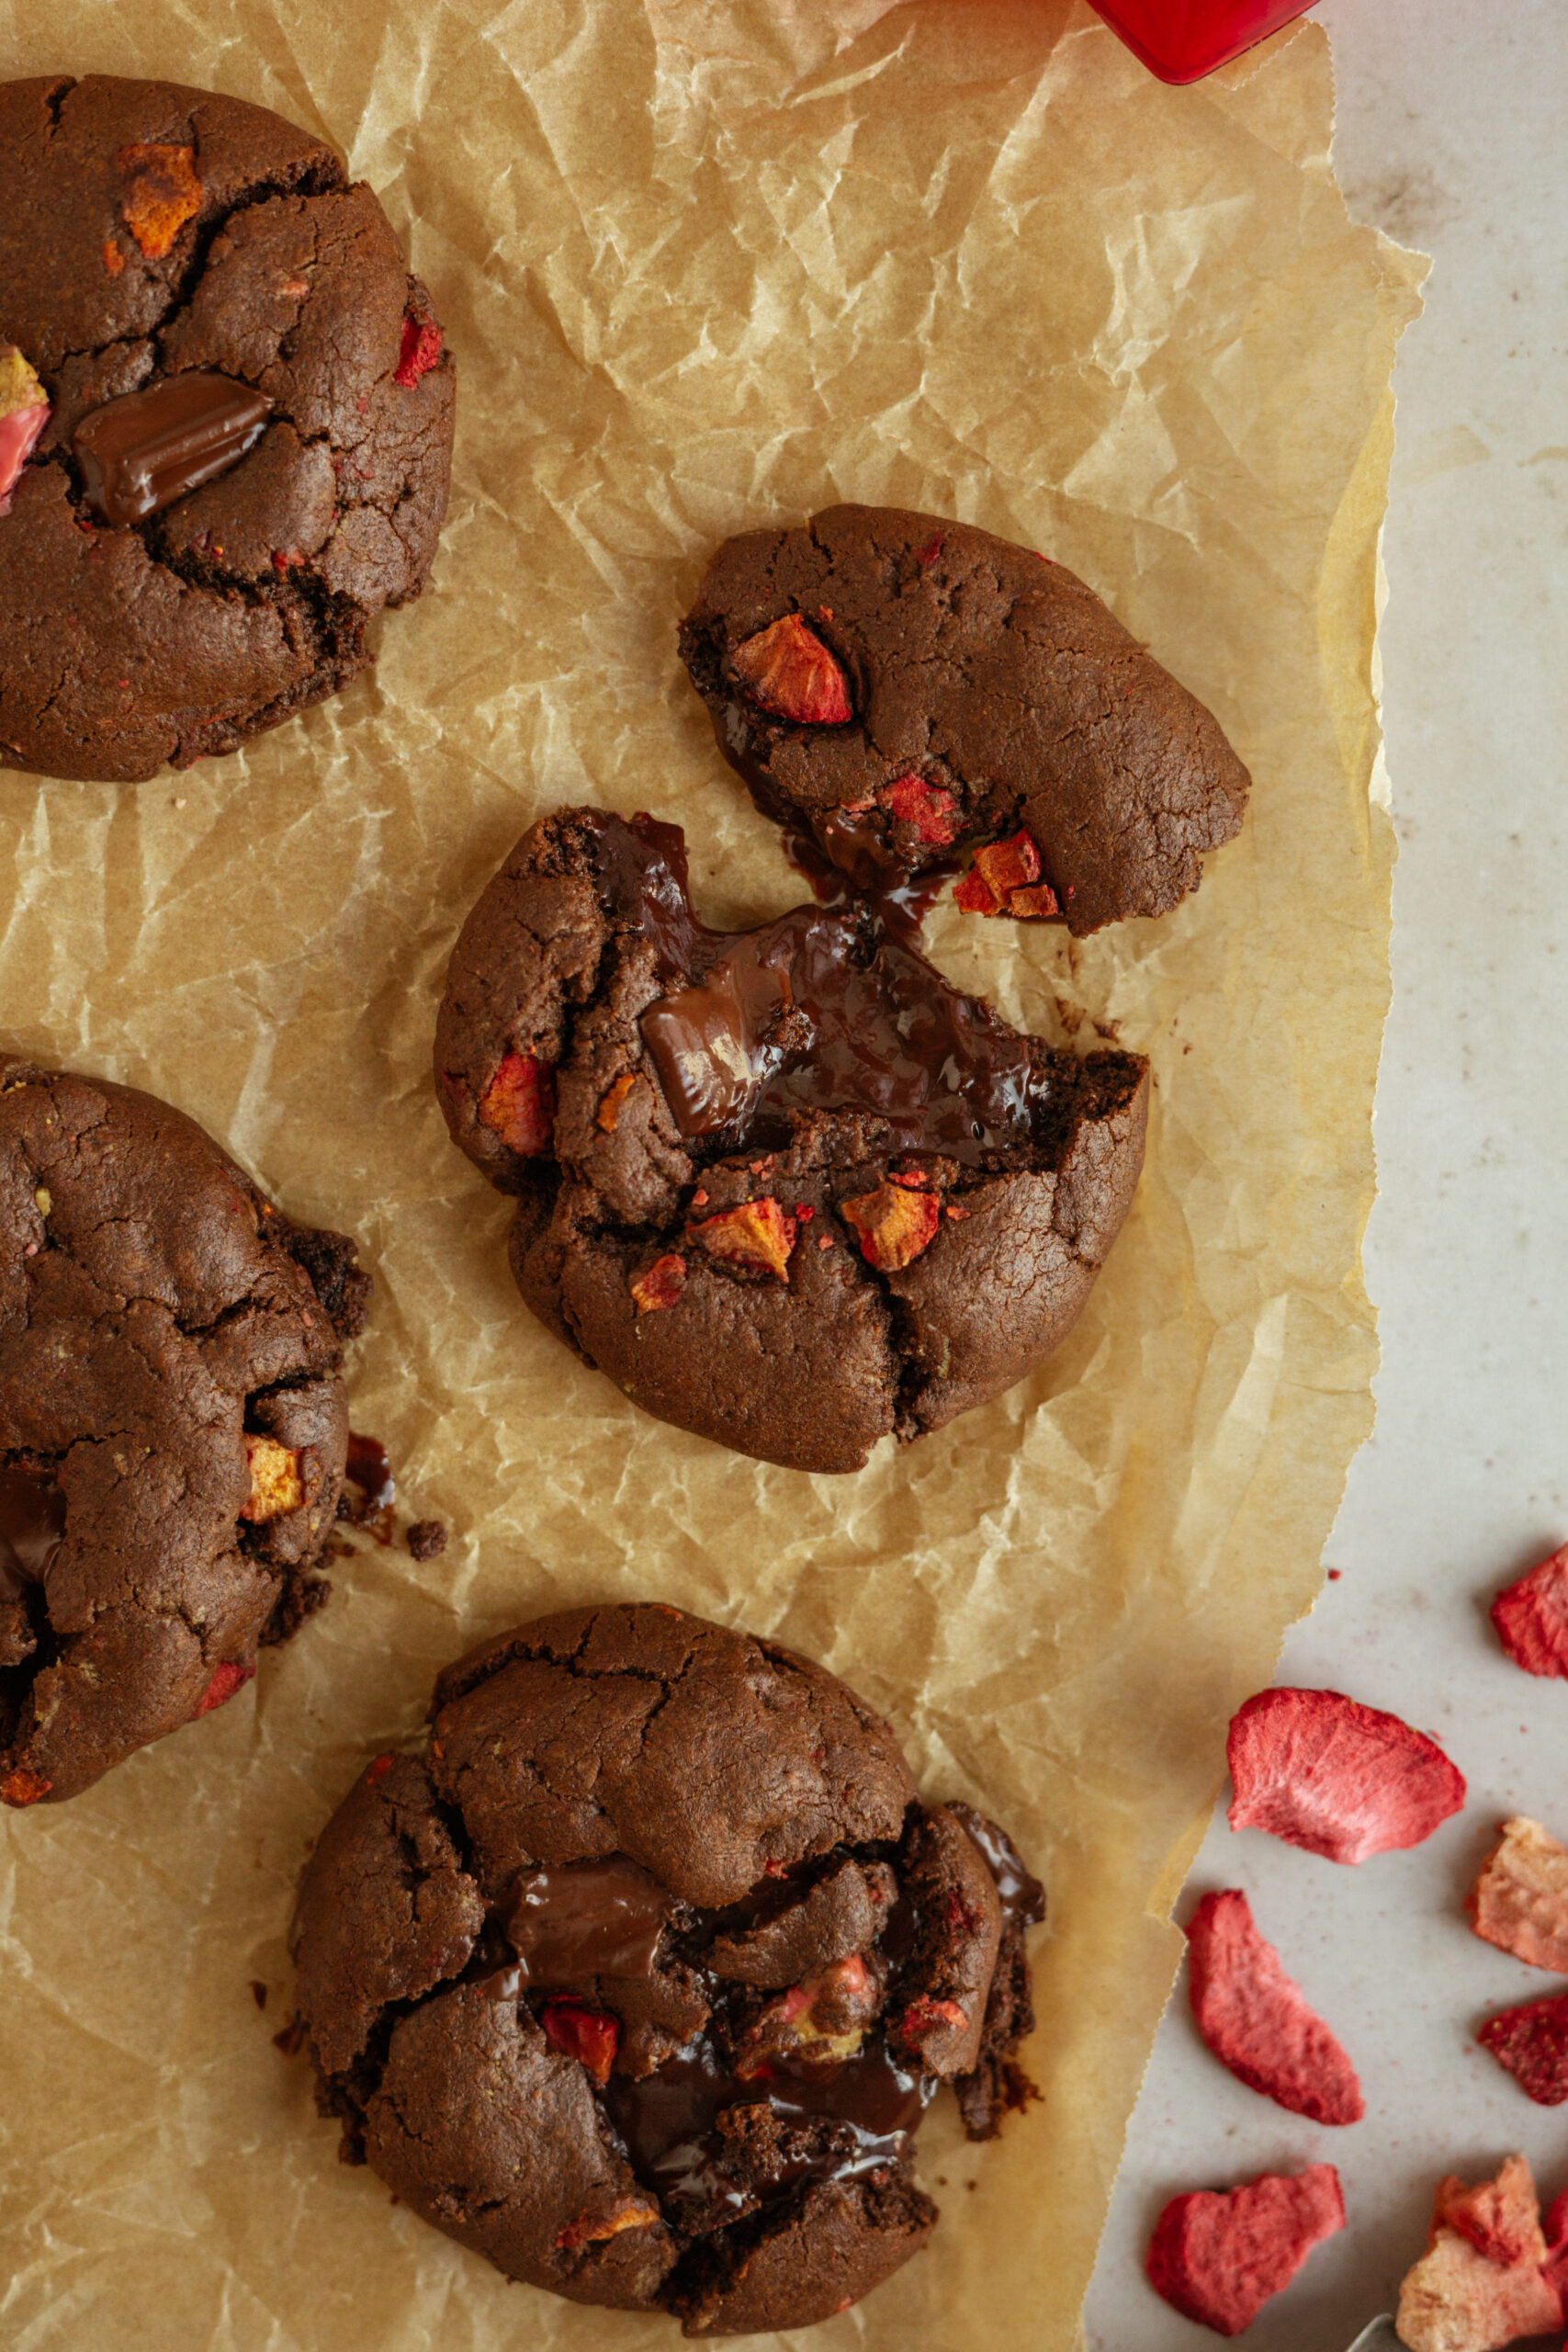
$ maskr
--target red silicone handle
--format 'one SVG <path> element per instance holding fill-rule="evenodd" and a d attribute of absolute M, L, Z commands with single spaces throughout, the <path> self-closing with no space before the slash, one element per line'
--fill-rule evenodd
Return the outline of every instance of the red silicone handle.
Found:
<path fill-rule="evenodd" d="M 1090 0 L 1100 15 L 1155 74 L 1170 84 L 1186 84 L 1201 79 L 1304 12 L 1311 0 Z"/>

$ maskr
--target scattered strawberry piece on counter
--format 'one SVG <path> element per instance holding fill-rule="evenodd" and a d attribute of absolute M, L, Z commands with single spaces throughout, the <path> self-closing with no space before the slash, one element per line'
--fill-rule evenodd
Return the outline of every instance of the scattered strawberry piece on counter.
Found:
<path fill-rule="evenodd" d="M 1266 2302 L 1288 2286 L 1315 2246 L 1345 2227 L 1345 2211 L 1337 2172 L 1331 2165 L 1318 2164 L 1295 2176 L 1267 2174 L 1230 2192 L 1192 2191 L 1171 2199 L 1158 2218 L 1145 2262 L 1150 2281 L 1161 2297 L 1188 2317 L 1224 2336 L 1237 2335 L 1249 2326 Z"/>
<path fill-rule="evenodd" d="M 1568 1996 L 1556 1996 L 1520 2004 L 1499 2012 L 1482 2027 L 1475 2039 L 1514 2076 L 1529 2098 L 1538 2105 L 1557 2106 L 1568 2098 Z"/>
<path fill-rule="evenodd" d="M 1522 2155 L 1507 2159 L 1494 2180 L 1469 2188 L 1452 2175 L 1438 2185 L 1428 2249 L 1402 2282 L 1396 2318 L 1396 2332 L 1410 2352 L 1495 2352 L 1518 2340 L 1556 2329 L 1563 2324 L 1561 2296 L 1542 2266 L 1550 2259 L 1530 2170 Z"/>
<path fill-rule="evenodd" d="M 1538 1968 L 1568 1973 L 1568 1850 L 1537 1822 L 1519 1815 L 1504 1823 L 1500 1840 L 1486 1858 L 1465 1905 L 1475 1934 Z"/>
<path fill-rule="evenodd" d="M 1227 1817 L 1233 1829 L 1254 1827 L 1337 1862 L 1356 1864 L 1377 1853 L 1416 1846 L 1463 1805 L 1465 1780 L 1435 1742 L 1397 1717 L 1331 1690 L 1280 1688 L 1262 1691 L 1245 1702 L 1230 1725 L 1226 1754 L 1235 1792 Z"/>
<path fill-rule="evenodd" d="M 1349 2057 L 1282 1968 L 1276 1950 L 1258 1933 L 1246 1894 L 1232 1890 L 1204 1895 L 1188 1924 L 1190 1999 L 1194 2018 L 1206 2046 L 1239 2080 L 1288 2110 L 1330 2126 L 1359 2121 L 1366 2109 L 1358 2076 Z"/>
<path fill-rule="evenodd" d="M 1504 1647 L 1514 1663 L 1531 1675 L 1568 1679 L 1568 1545 L 1564 1545 L 1497 1596 L 1489 1611 Z"/>

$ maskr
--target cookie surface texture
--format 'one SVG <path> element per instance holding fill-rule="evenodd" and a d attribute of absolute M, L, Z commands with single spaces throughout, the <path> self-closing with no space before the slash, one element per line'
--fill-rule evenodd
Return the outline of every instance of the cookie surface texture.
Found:
<path fill-rule="evenodd" d="M 328 146 L 257 106 L 168 84 L 98 77 L 0 85 L 0 379 L 50 409 L 0 509 L 0 762 L 62 777 L 130 780 L 231 749 L 344 686 L 369 661 L 366 627 L 382 609 L 417 595 L 429 571 L 446 503 L 456 376 L 425 289 L 410 273 L 380 205 Z"/>
<path fill-rule="evenodd" d="M 136 1749 L 223 1703 L 254 1673 L 257 1645 L 286 1640 L 327 1591 L 312 1573 L 331 1527 L 348 1446 L 341 1341 L 360 1329 L 368 1285 L 344 1237 L 290 1225 L 193 1122 L 149 1095 L 0 1055 L 0 1798 L 16 1806 L 74 1796 Z"/>
<path fill-rule="evenodd" d="M 1025 1931 L 1043 1915 L 1043 1895 L 1003 1833 L 967 1808 L 922 1804 L 889 1726 L 832 1675 L 777 1645 L 655 1604 L 563 1611 L 483 1644 L 437 1679 L 426 1753 L 380 1757 L 363 1772 L 321 1835 L 303 1879 L 291 1940 L 322 2110 L 342 2119 L 345 2156 L 368 2163 L 406 2205 L 513 2277 L 577 2301 L 671 2312 L 694 2337 L 807 2325 L 854 2302 L 920 2247 L 938 2216 L 910 2176 L 910 2140 L 941 2085 L 955 2087 L 971 2137 L 986 2137 L 1029 2092 L 1012 2053 L 1032 2025 Z"/>
<path fill-rule="evenodd" d="M 870 864 L 917 869 L 968 841 L 1028 838 L 1011 879 L 1026 896 L 1010 908 L 975 900 L 980 911 L 1053 916 L 1079 936 L 1127 916 L 1165 914 L 1199 884 L 1202 858 L 1239 831 L 1250 780 L 1211 713 L 1152 658 L 1087 585 L 1061 565 L 975 527 L 909 511 L 843 504 L 798 527 L 745 533 L 718 548 L 679 636 L 683 661 L 712 717 L 720 748 L 769 815 L 803 818 L 829 855 L 852 874 Z"/>
<path fill-rule="evenodd" d="M 518 1197 L 509 1254 L 520 1293 L 538 1317 L 649 1413 L 765 1461 L 820 1472 L 857 1470 L 886 1434 L 912 1440 L 1001 1393 L 1044 1358 L 1075 1321 L 1127 1211 L 1141 1165 L 1148 1075 L 1141 1057 L 1105 1050 L 1080 1059 L 1018 1033 L 927 965 L 898 907 L 859 896 L 795 910 L 750 934 L 707 932 L 691 912 L 680 829 L 579 808 L 544 818 L 521 841 L 475 907 L 454 950 L 437 1029 L 434 1077 L 452 1136 L 500 1190 Z"/>

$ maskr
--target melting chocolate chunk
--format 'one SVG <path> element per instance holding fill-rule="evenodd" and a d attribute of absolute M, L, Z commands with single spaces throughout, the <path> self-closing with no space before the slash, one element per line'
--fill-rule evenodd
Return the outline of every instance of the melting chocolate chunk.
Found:
<path fill-rule="evenodd" d="M 986 1860 L 995 1881 L 1005 1920 L 1016 1919 L 1022 1928 L 1039 1924 L 1045 1917 L 1046 1903 L 1043 1886 L 1028 1870 L 1010 1837 L 972 1806 L 961 1801 L 950 1800 L 945 1809 L 958 1819 Z"/>
<path fill-rule="evenodd" d="M 0 1602 L 20 1600 L 28 1586 L 41 1584 L 62 1539 L 66 1509 L 64 1494 L 50 1473 L 0 1468 Z"/>
<path fill-rule="evenodd" d="M 149 390 L 122 396 L 89 413 L 76 428 L 72 444 L 82 469 L 87 503 L 108 525 L 119 526 L 134 524 L 168 506 L 238 462 L 258 439 L 274 404 L 265 395 L 221 374 L 204 370 L 170 378 Z"/>
<path fill-rule="evenodd" d="M 901 2066 L 878 2036 L 862 2054 L 824 2073 L 773 2061 L 766 2081 L 728 2072 L 705 2038 L 641 2080 L 614 2075 L 602 2096 L 638 2177 L 686 2223 L 699 2211 L 706 2227 L 719 2226 L 760 2200 L 807 2178 L 850 2178 L 897 2162 L 937 2084 Z M 741 2133 L 728 2135 L 718 2128 L 720 2118 L 748 2108 L 765 2108 L 777 2126 L 772 2151 L 761 2156 Z"/>
<path fill-rule="evenodd" d="M 614 1857 L 603 1861 L 541 1867 L 523 1873 L 513 1882 L 502 1924 L 515 1953 L 520 1982 L 538 1985 L 575 1985 L 595 1977 L 635 1978 L 650 1976 L 660 1939 L 671 1907 L 671 1899 L 650 1874 L 627 1858 Z"/>
<path fill-rule="evenodd" d="M 613 913 L 637 922 L 653 946 L 662 977 L 682 982 L 642 1014 L 641 1031 L 679 1130 L 688 1139 L 721 1134 L 732 1142 L 787 1143 L 795 1116 L 852 1110 L 885 1119 L 897 1147 L 977 1162 L 988 1150 L 1030 1140 L 1050 1084 L 1027 1039 L 1004 1026 L 983 1001 L 952 988 L 915 949 L 921 891 L 891 888 L 796 909 L 749 933 L 710 932 L 692 912 L 682 831 L 639 815 L 629 822 L 608 816 L 595 821 L 601 888 Z"/>

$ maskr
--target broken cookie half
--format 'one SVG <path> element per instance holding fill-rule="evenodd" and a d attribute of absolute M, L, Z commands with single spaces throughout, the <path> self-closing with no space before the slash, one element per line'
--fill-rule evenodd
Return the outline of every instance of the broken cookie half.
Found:
<path fill-rule="evenodd" d="M 694 2338 L 805 2326 L 850 2307 L 920 2248 L 939 2216 L 912 2177 L 911 2141 L 943 2083 L 954 2088 L 968 2137 L 984 2140 L 1035 2094 L 1015 2061 L 1032 2023 L 1025 1934 L 1043 1915 L 1044 1894 L 1004 1832 L 965 1804 L 923 1804 L 889 1725 L 823 1668 L 776 1645 L 657 1604 L 577 1609 L 512 1630 L 456 1662 L 436 1681 L 427 1751 L 376 1758 L 325 1826 L 302 1882 L 291 1943 L 321 2109 L 341 2120 L 345 2160 L 367 2163 L 404 2205 L 513 2278 L 579 2302 L 671 2312 Z"/>
<path fill-rule="evenodd" d="M 969 526 L 907 510 L 841 504 L 796 527 L 744 533 L 717 548 L 679 635 L 682 657 L 710 713 L 720 749 L 770 817 L 807 824 L 828 856 L 857 880 L 923 870 L 964 845 L 979 844 L 955 896 L 968 912 L 1059 921 L 1078 936 L 1126 917 L 1163 915 L 1198 887 L 1203 857 L 1240 831 L 1250 779 L 1213 715 L 1138 642 L 1087 584 L 1055 561 Z"/>
<path fill-rule="evenodd" d="M 709 931 L 692 911 L 680 829 L 578 808 L 543 818 L 517 844 L 470 914 L 454 951 L 435 1041 L 436 1082 L 453 1139 L 517 1205 L 510 1254 L 519 1290 L 539 1318 L 649 1412 L 763 1460 L 822 1473 L 859 1469 L 882 1436 L 914 1439 L 1012 1385 L 1059 1343 L 1076 1318 L 1127 1211 L 1141 1166 L 1148 1080 L 1143 1058 L 1110 1050 L 1077 1057 L 1017 1031 L 944 980 L 919 953 L 917 890 L 845 892 L 740 934 Z"/>

